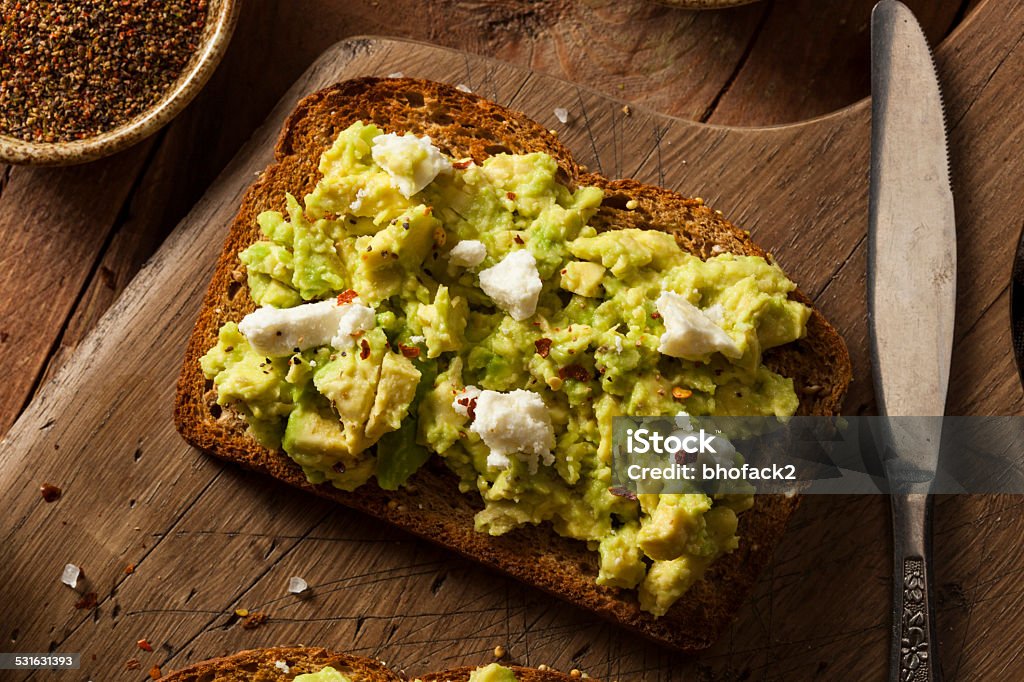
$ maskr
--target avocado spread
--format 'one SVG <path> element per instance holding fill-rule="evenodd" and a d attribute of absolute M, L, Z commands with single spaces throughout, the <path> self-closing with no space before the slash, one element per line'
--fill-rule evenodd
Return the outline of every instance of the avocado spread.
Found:
<path fill-rule="evenodd" d="M 477 668 L 471 672 L 468 682 L 517 682 L 517 678 L 514 672 L 510 669 L 494 662 L 489 665 Z"/>
<path fill-rule="evenodd" d="M 328 666 L 315 673 L 307 673 L 298 675 L 294 678 L 294 682 L 351 682 L 350 678 L 333 668 Z"/>
<path fill-rule="evenodd" d="M 217 402 L 245 416 L 252 436 L 268 448 L 280 448 L 302 467 L 309 481 L 352 491 L 374 477 L 383 489 L 397 489 L 434 453 L 459 477 L 461 491 L 484 500 L 475 522 L 478 531 L 498 536 L 522 525 L 548 523 L 560 534 L 586 542 L 600 557 L 600 585 L 637 590 L 642 609 L 662 616 L 716 558 L 737 547 L 737 514 L 752 506 L 751 496 L 642 495 L 636 500 L 610 493 L 612 418 L 618 415 L 793 415 L 799 403 L 791 381 L 762 364 L 762 351 L 803 337 L 810 310 L 787 296 L 795 287 L 778 266 L 758 257 L 723 254 L 704 260 L 683 251 L 667 233 L 635 229 L 600 232 L 588 223 L 602 202 L 602 189 L 561 185 L 555 160 L 542 153 L 491 156 L 481 164 L 447 157 L 425 136 L 386 134 L 374 126 L 357 122 L 341 133 L 320 160 L 321 180 L 302 200 L 288 195 L 286 212 L 263 212 L 257 221 L 264 237 L 239 254 L 257 311 L 220 329 L 218 342 L 202 359 L 202 369 L 216 387 Z"/>

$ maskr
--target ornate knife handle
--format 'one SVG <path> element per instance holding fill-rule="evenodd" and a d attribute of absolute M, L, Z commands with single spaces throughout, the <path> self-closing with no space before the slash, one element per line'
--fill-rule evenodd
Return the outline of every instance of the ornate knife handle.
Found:
<path fill-rule="evenodd" d="M 934 617 L 932 579 L 930 564 L 931 546 L 931 498 L 923 494 L 893 494 L 891 498 L 894 535 L 893 613 L 890 664 L 890 682 L 941 682 Z"/>

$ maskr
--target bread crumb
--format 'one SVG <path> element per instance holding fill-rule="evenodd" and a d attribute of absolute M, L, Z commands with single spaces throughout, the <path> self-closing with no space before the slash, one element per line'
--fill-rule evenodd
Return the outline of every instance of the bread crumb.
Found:
<path fill-rule="evenodd" d="M 505 657 L 506 651 L 504 647 L 499 645 L 494 648 L 493 654 L 495 659 L 501 659 Z"/>
<path fill-rule="evenodd" d="M 626 204 L 626 208 L 629 210 L 635 210 L 639 206 L 639 202 L 635 199 L 630 199 Z"/>
<path fill-rule="evenodd" d="M 578 678 L 582 677 L 582 673 L 580 670 L 573 668 L 570 672 L 570 676 L 574 678 Z"/>
<path fill-rule="evenodd" d="M 457 90 L 467 93 L 472 93 L 472 91 L 467 85 L 460 83 L 455 86 Z"/>
<path fill-rule="evenodd" d="M 537 669 L 541 671 L 548 671 L 552 669 L 547 665 L 545 664 L 540 664 Z"/>
<path fill-rule="evenodd" d="M 630 105 L 627 104 L 622 107 L 622 113 L 627 117 L 631 116 L 632 112 Z"/>
<path fill-rule="evenodd" d="M 241 627 L 246 630 L 252 630 L 260 627 L 266 623 L 269 619 L 268 615 L 262 612 L 254 612 L 245 617 L 241 622 Z"/>

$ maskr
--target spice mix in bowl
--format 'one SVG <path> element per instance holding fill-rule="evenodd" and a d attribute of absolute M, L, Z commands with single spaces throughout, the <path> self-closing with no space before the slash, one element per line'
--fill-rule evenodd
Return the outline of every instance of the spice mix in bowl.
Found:
<path fill-rule="evenodd" d="M 73 0 L 55 3 L 47 0 L 0 0 L 0 159 L 14 163 L 69 164 L 107 156 L 150 135 L 180 111 L 206 81 L 222 55 L 235 21 L 235 0 Z"/>

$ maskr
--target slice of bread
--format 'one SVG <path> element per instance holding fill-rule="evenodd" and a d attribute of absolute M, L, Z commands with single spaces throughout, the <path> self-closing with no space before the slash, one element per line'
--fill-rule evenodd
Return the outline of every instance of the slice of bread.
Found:
<path fill-rule="evenodd" d="M 471 157 L 478 163 L 491 154 L 543 152 L 555 157 L 566 185 L 591 184 L 604 188 L 607 196 L 592 223 L 599 229 L 634 227 L 671 232 L 683 248 L 705 258 L 720 252 L 768 256 L 750 237 L 700 201 L 630 180 L 613 180 L 584 172 L 554 135 L 521 114 L 443 84 L 416 80 L 362 78 L 335 85 L 303 98 L 284 126 L 275 149 L 276 160 L 248 190 L 230 230 L 186 353 L 176 399 L 175 422 L 183 437 L 196 447 L 375 516 L 510 575 L 658 641 L 683 650 L 705 649 L 720 635 L 750 591 L 797 506 L 799 499 L 758 495 L 754 508 L 739 517 L 740 548 L 716 561 L 705 576 L 660 619 L 640 610 L 634 591 L 596 586 L 597 556 L 581 542 L 560 537 L 547 526 L 524 528 L 496 538 L 474 531 L 473 516 L 482 507 L 479 499 L 456 493 L 456 478 L 436 457 L 413 476 L 411 490 L 383 492 L 372 481 L 351 493 L 307 482 L 300 468 L 282 452 L 265 450 L 246 434 L 244 420 L 216 405 L 212 385 L 200 371 L 199 358 L 215 344 L 218 328 L 227 321 L 237 321 L 253 309 L 236 254 L 261 236 L 255 218 L 263 210 L 284 210 L 285 191 L 304 197 L 317 183 L 319 155 L 354 121 L 372 122 L 388 131 L 427 134 L 444 151 L 457 158 Z M 793 379 L 800 398 L 800 415 L 837 415 L 852 373 L 844 341 L 817 310 L 809 319 L 806 338 L 765 353 L 765 362 L 774 370 Z M 809 304 L 805 296 L 795 291 L 794 297 Z M 629 200 L 638 202 L 632 210 L 625 209 Z"/>
<path fill-rule="evenodd" d="M 399 682 L 402 678 L 379 661 L 369 658 L 336 653 L 323 648 L 301 647 L 280 647 L 240 651 L 233 655 L 206 660 L 162 677 L 162 682 L 283 682 L 293 680 L 297 675 L 319 671 L 328 666 L 332 667 L 348 677 L 354 682 Z"/>
<path fill-rule="evenodd" d="M 300 674 L 317 672 L 329 666 L 348 677 L 353 682 L 402 682 L 406 679 L 375 659 L 332 652 L 324 648 L 301 647 L 277 647 L 242 651 L 233 655 L 206 660 L 162 677 L 162 682 L 289 682 Z M 509 665 L 520 682 L 569 682 L 575 678 L 561 672 Z M 466 682 L 475 667 L 464 667 L 417 677 L 424 682 Z"/>

